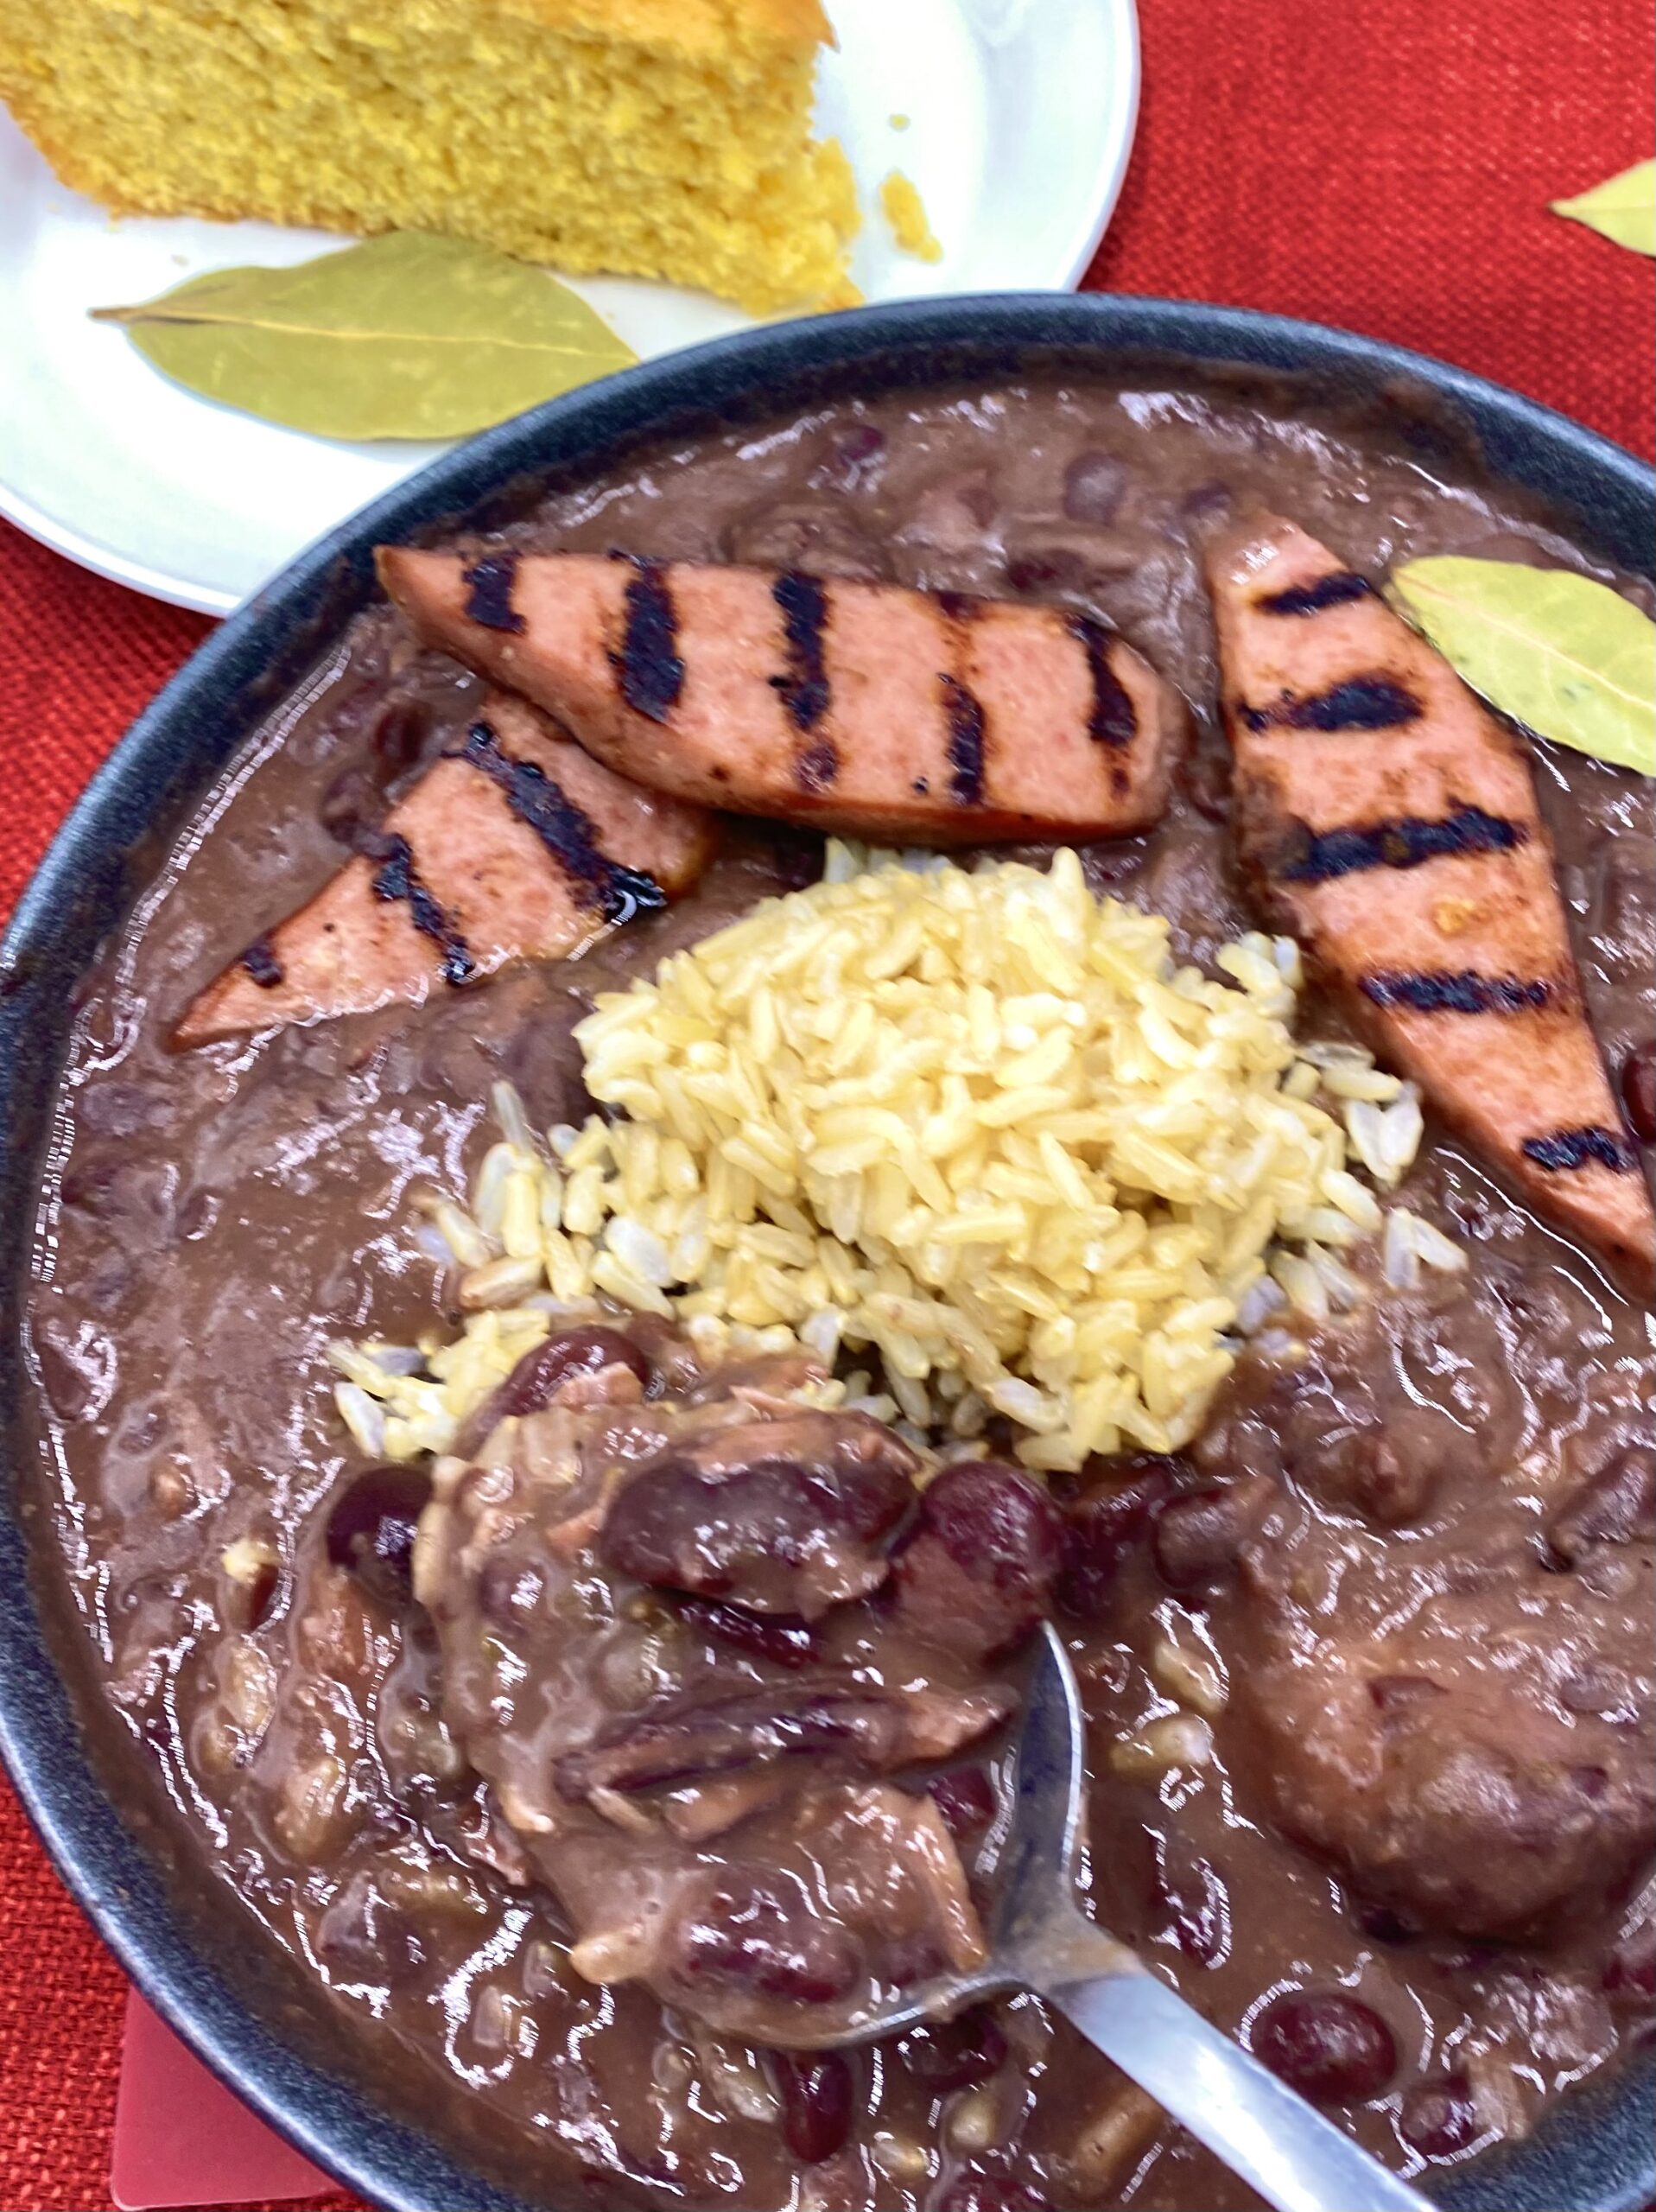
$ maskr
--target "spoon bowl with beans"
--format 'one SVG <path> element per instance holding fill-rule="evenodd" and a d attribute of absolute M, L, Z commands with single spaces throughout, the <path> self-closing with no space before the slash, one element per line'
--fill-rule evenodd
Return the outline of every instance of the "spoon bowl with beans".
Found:
<path fill-rule="evenodd" d="M 1375 2160 L 1269 2067 L 1211 2024 L 1082 1910 L 1076 1881 L 1085 1822 L 1084 1724 L 1075 1675 L 1060 1636 L 1048 1624 L 1034 1664 L 1017 1758 L 1013 1815 L 1000 1867 L 989 1956 L 980 1969 L 922 1982 L 834 2041 L 839 2047 L 898 2035 L 1012 1988 L 1035 1991 L 1279 2212 L 1427 2212 L 1426 2200 Z M 1366 2009 L 1353 2004 L 1335 2035 L 1317 2021 L 1285 2017 L 1273 2024 L 1275 2037 L 1313 2092 L 1336 2101 L 1378 2094 L 1390 2069 L 1390 2045 L 1379 2059 L 1363 2046 Z"/>

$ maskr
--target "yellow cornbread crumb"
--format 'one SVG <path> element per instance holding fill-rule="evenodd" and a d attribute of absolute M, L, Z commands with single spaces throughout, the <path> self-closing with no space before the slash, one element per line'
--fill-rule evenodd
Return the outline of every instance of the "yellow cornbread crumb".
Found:
<path fill-rule="evenodd" d="M 852 299 L 847 251 L 860 222 L 853 178 L 838 143 L 814 141 L 809 124 L 817 51 L 832 35 L 818 0 L 48 0 L 0 3 L 0 95 L 66 182 L 121 213 L 250 217 L 357 233 L 410 228 L 451 232 L 574 273 L 620 272 L 699 286 L 758 311 Z"/>
<path fill-rule="evenodd" d="M 887 175 L 879 189 L 882 207 L 899 247 L 926 262 L 935 264 L 942 258 L 942 246 L 932 233 L 918 188 L 903 172 L 895 169 Z"/>

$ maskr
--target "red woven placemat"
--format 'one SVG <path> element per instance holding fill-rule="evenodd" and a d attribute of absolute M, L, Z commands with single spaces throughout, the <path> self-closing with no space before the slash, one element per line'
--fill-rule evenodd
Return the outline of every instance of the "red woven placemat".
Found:
<path fill-rule="evenodd" d="M 1653 14 L 1646 0 L 1142 0 L 1146 86 L 1139 143 L 1122 203 L 1088 285 L 1249 305 L 1337 323 L 1438 354 L 1532 394 L 1639 451 L 1653 450 L 1651 265 L 1545 213 L 1546 204 L 1650 153 L 1653 139 Z M 104 2212 L 122 2018 L 123 1980 L 60 1886 L 0 1783 L 0 2205 L 11 2212 Z M 8 908 L 67 805 L 129 720 L 205 632 L 203 621 L 84 575 L 0 524 L 0 908 Z"/>

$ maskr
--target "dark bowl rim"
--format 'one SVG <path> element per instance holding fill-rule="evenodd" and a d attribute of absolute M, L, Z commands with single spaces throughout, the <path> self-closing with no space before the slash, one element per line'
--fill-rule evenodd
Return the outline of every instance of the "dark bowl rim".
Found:
<path fill-rule="evenodd" d="M 155 761 L 179 721 L 241 695 L 287 631 L 314 619 L 345 561 L 361 572 L 371 543 L 475 505 L 480 496 L 544 462 L 546 440 L 611 448 L 685 412 L 752 397 L 809 372 L 852 379 L 859 364 L 941 349 L 936 372 L 892 378 L 910 387 L 949 380 L 962 353 L 992 373 L 989 354 L 1098 347 L 1102 370 L 1131 368 L 1136 358 L 1203 372 L 1228 365 L 1329 378 L 1368 394 L 1399 385 L 1449 401 L 1476 429 L 1489 471 L 1579 510 L 1583 531 L 1628 569 L 1646 571 L 1656 472 L 1630 452 L 1543 404 L 1435 358 L 1335 327 L 1234 307 L 1108 294 L 1027 294 L 916 300 L 741 332 L 637 366 L 463 442 L 328 532 L 222 623 L 144 709 L 90 780 L 16 904 L 0 948 L 0 1127 L 12 1129 L 32 1064 L 27 1039 L 45 1003 L 35 988 L 72 929 L 89 856 L 110 861 L 131 850 L 136 828 L 161 801 Z M 254 2014 L 188 1939 L 149 1874 L 150 1864 L 96 1778 L 73 1718 L 67 1678 L 50 1656 L 29 1575 L 26 1531 L 0 1496 L 0 1758 L 58 1872 L 136 1988 L 225 2084 L 319 2168 L 389 2212 L 536 2212 L 315 2066 Z M 1567 2103 L 1532 2143 L 1450 2177 L 1439 2198 L 1472 2212 L 1555 2212 L 1566 2200 L 1580 2212 L 1639 2212 L 1656 2190 L 1656 2159 L 1646 2118 L 1645 2067 Z M 34 1248 L 35 1159 L 6 1198 L 10 1245 L 26 1264 Z M 10 1325 L 0 1350 L 16 1383 L 23 1363 Z"/>

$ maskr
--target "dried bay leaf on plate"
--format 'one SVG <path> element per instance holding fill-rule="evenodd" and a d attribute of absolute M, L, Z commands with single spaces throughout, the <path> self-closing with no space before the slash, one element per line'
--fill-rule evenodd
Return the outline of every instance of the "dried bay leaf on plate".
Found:
<path fill-rule="evenodd" d="M 1580 195 L 1551 203 L 1551 212 L 1589 226 L 1621 245 L 1649 256 L 1656 256 L 1656 159 L 1638 163 Z"/>
<path fill-rule="evenodd" d="M 1431 556 L 1405 563 L 1392 573 L 1386 594 L 1476 692 L 1530 730 L 1609 763 L 1656 776 L 1656 626 L 1638 607 L 1608 587 L 1570 570 L 1466 557 Z"/>
<path fill-rule="evenodd" d="M 342 440 L 438 439 L 465 435 L 633 362 L 638 357 L 577 295 L 548 272 L 463 240 L 425 232 L 393 233 L 293 266 L 233 268 L 194 278 L 146 304 L 95 310 L 95 319 L 118 323 L 155 367 L 200 395 L 292 429 Z"/>

